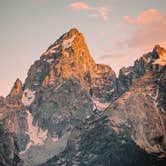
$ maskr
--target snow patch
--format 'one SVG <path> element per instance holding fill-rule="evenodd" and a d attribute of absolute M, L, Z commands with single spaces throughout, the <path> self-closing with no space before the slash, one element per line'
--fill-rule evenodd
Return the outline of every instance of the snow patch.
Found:
<path fill-rule="evenodd" d="M 86 117 L 87 119 L 90 118 L 90 115 L 87 115 Z"/>
<path fill-rule="evenodd" d="M 112 93 L 116 90 L 114 89 L 115 88 L 111 89 L 110 93 Z"/>
<path fill-rule="evenodd" d="M 59 48 L 60 45 L 58 44 L 54 46 L 51 48 L 53 50 Z"/>
<path fill-rule="evenodd" d="M 22 97 L 22 102 L 24 105 L 25 106 L 30 106 L 34 100 L 35 98 L 35 91 L 31 91 L 28 87 L 26 90 L 24 90 Z"/>
<path fill-rule="evenodd" d="M 55 60 L 53 59 L 48 59 L 47 62 L 49 63 L 51 63 Z"/>
<path fill-rule="evenodd" d="M 48 130 L 45 130 L 45 131 L 38 127 L 38 125 L 33 125 L 33 118 L 30 112 L 28 111 L 30 110 L 25 111 L 27 112 L 27 117 L 28 131 L 25 133 L 29 135 L 30 141 L 27 145 L 24 151 L 21 151 L 20 154 L 22 154 L 26 152 L 32 145 L 43 145 L 45 140 L 47 139 L 47 136 Z"/>
<path fill-rule="evenodd" d="M 59 140 L 58 137 L 52 137 L 52 140 L 54 143 L 58 141 Z"/>
<path fill-rule="evenodd" d="M 18 153 L 21 155 L 23 154 L 31 147 L 32 143 L 33 142 L 29 142 L 26 146 L 25 150 Z"/>
<path fill-rule="evenodd" d="M 57 52 L 57 47 L 58 49 L 60 45 L 58 44 L 54 46 L 44 53 L 45 55 L 52 54 Z"/>
<path fill-rule="evenodd" d="M 124 73 L 125 77 L 126 76 L 130 74 L 130 73 L 131 72 L 127 71 L 125 72 Z"/>
<path fill-rule="evenodd" d="M 108 107 L 110 103 L 103 103 L 97 100 L 93 100 L 94 109 L 93 109 L 94 111 L 97 107 L 98 110 L 104 110 Z"/>
<path fill-rule="evenodd" d="M 65 49 L 66 49 L 72 46 L 72 42 L 73 42 L 76 36 L 74 35 L 69 39 L 67 39 L 63 41 L 62 45 L 64 48 Z"/>
<path fill-rule="evenodd" d="M 112 126 L 111 128 L 118 134 L 120 133 L 120 129 L 117 127 Z"/>

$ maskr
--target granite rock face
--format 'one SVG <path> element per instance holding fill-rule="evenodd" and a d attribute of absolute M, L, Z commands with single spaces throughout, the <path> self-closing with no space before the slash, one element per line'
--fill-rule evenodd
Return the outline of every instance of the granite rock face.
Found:
<path fill-rule="evenodd" d="M 104 103 L 113 101 L 114 100 L 118 97 L 117 86 L 117 80 L 115 72 L 114 72 L 110 66 L 102 64 L 97 64 L 96 66 L 97 68 L 96 75 L 93 82 L 91 91 L 93 98 L 97 99 L 102 102 Z"/>
<path fill-rule="evenodd" d="M 18 166 L 22 164 L 22 163 L 19 157 L 18 156 L 18 149 L 16 148 L 17 146 L 16 139 L 15 141 L 14 135 L 13 135 L 9 132 L 7 128 L 4 127 L 4 125 L 0 124 L 0 165 L 3 166 Z"/>
<path fill-rule="evenodd" d="M 18 78 L 7 98 L 0 97 L 0 121 L 3 127 L 7 129 L 8 137 L 8 142 L 13 142 L 6 152 L 3 149 L 0 154 L 4 165 L 14 165 L 16 160 L 13 154 L 17 155 L 19 161 L 17 165 L 35 166 L 36 165 L 101 165 L 116 165 L 120 166 L 125 165 L 160 165 L 165 162 L 166 150 L 166 91 L 165 87 L 166 83 L 165 50 L 158 45 L 155 46 L 152 52 L 144 55 L 135 61 L 134 65 L 120 70 L 118 78 L 115 73 L 109 65 L 96 64 L 91 56 L 83 35 L 76 29 L 72 29 L 63 35 L 42 54 L 39 60 L 35 61 L 28 71 L 27 77 L 23 85 Z M 9 152 L 9 159 L 5 159 L 4 155 Z M 3 139 L 0 145 L 4 146 L 5 140 Z"/>

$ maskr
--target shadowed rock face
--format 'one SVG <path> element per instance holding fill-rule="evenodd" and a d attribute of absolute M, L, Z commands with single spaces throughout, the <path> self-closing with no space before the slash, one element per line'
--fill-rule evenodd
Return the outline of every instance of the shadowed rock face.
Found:
<path fill-rule="evenodd" d="M 113 70 L 108 65 L 96 64 L 90 54 L 83 35 L 76 29 L 72 29 L 63 35 L 44 52 L 41 56 L 30 68 L 24 85 L 18 78 L 7 98 L 0 98 L 0 120 L 10 133 L 15 135 L 20 158 L 24 161 L 24 165 L 39 165 L 47 161 L 46 165 L 119 165 L 152 165 L 160 165 L 164 160 L 166 149 L 165 150 L 166 106 L 165 101 L 166 93 L 165 86 L 166 82 L 165 71 L 165 50 L 159 46 L 155 46 L 152 52 L 144 55 L 140 59 L 136 60 L 133 66 L 126 68 L 121 68 L 118 79 Z M 14 145 L 8 149 L 13 149 Z"/>
<path fill-rule="evenodd" d="M 14 136 L 10 133 L 9 132 L 1 123 L 0 126 L 0 165 L 3 166 L 16 166 L 21 165 L 21 161 L 18 156 L 18 149 L 16 149 L 17 145 L 16 144 L 16 139 L 15 141 Z"/>
<path fill-rule="evenodd" d="M 68 144 L 65 150 L 57 156 L 49 160 L 44 164 L 40 166 L 46 166 L 55 165 L 59 166 L 66 165 L 86 165 L 91 166 L 95 165 L 100 166 L 108 166 L 112 165 L 123 166 L 125 165 L 130 166 L 136 165 L 137 166 L 141 165 L 144 166 L 148 166 L 155 165 L 159 166 L 164 165 L 165 159 L 160 160 L 156 160 L 156 157 L 147 153 L 137 145 L 135 143 L 130 137 L 127 133 L 117 133 L 112 129 L 112 125 L 108 117 L 106 116 L 99 117 L 97 114 L 88 119 L 83 123 L 85 124 L 74 129 L 68 141 Z"/>
<path fill-rule="evenodd" d="M 101 64 L 98 64 L 96 65 L 97 69 L 96 75 L 93 82 L 92 86 L 92 95 L 94 99 L 100 99 L 98 100 L 104 103 L 109 102 L 110 102 L 114 100 L 118 97 L 117 86 L 117 80 L 115 72 L 114 72 L 110 66 Z"/>
<path fill-rule="evenodd" d="M 165 120 L 164 118 L 166 114 L 164 106 L 158 104 L 159 99 L 163 98 L 159 94 L 159 86 L 157 80 L 159 76 L 150 72 L 146 72 L 144 76 L 134 82 L 127 92 L 126 92 L 109 107 L 106 111 L 110 119 L 115 127 L 117 131 L 121 131 L 121 125 L 123 132 L 127 132 L 123 128 L 130 128 L 131 137 L 136 143 L 138 145 L 143 149 L 149 153 L 157 153 L 162 156 L 163 155 L 165 156 L 166 139 Z"/>

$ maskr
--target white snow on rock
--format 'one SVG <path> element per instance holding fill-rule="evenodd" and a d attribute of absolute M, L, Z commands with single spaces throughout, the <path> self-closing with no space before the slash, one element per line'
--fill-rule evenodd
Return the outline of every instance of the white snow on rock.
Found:
<path fill-rule="evenodd" d="M 33 125 L 33 118 L 30 112 L 28 111 L 30 110 L 25 111 L 27 112 L 27 117 L 28 131 L 25 133 L 29 135 L 30 140 L 28 144 L 27 145 L 25 150 L 19 153 L 21 154 L 25 153 L 32 145 L 43 145 L 45 140 L 47 139 L 47 136 L 48 130 L 45 130 L 45 131 L 40 128 L 36 125 Z"/>
<path fill-rule="evenodd" d="M 53 59 L 48 59 L 47 62 L 49 63 L 51 63 L 55 60 Z"/>
<path fill-rule="evenodd" d="M 62 45 L 64 49 L 66 49 L 72 46 L 72 42 L 73 42 L 76 36 L 74 35 L 69 39 L 67 39 L 63 41 Z"/>
<path fill-rule="evenodd" d="M 47 51 L 43 54 L 45 55 L 52 54 L 57 52 L 57 47 L 58 49 L 60 45 L 58 44 L 52 47 Z"/>
<path fill-rule="evenodd" d="M 101 102 L 97 100 L 93 100 L 94 107 L 94 111 L 97 107 L 98 110 L 104 110 L 108 107 L 110 103 L 101 103 Z"/>
<path fill-rule="evenodd" d="M 125 77 L 126 76 L 130 74 L 130 73 L 131 72 L 127 71 L 125 72 L 124 73 Z"/>
<path fill-rule="evenodd" d="M 110 93 L 116 92 L 115 91 L 114 87 L 113 89 L 111 89 Z"/>
<path fill-rule="evenodd" d="M 52 141 L 55 142 L 57 142 L 59 140 L 58 137 L 52 137 Z"/>
<path fill-rule="evenodd" d="M 24 90 L 22 97 L 22 103 L 26 106 L 30 106 L 34 100 L 35 98 L 35 91 L 31 91 L 28 87 L 26 90 Z"/>

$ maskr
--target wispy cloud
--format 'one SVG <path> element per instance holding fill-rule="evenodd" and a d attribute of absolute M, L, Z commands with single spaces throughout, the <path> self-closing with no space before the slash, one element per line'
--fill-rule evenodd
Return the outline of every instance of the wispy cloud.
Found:
<path fill-rule="evenodd" d="M 69 8 L 75 10 L 91 10 L 91 8 L 87 3 L 83 2 L 77 2 L 69 4 Z"/>
<path fill-rule="evenodd" d="M 103 20 L 107 20 L 108 18 L 109 12 L 111 11 L 110 7 L 106 6 L 102 6 L 96 7 L 91 6 L 88 4 L 84 2 L 74 2 L 76 3 L 71 3 L 68 5 L 69 9 L 77 11 L 77 10 L 88 11 L 92 12 L 92 13 L 88 15 L 91 17 L 98 17 L 100 16 Z"/>
<path fill-rule="evenodd" d="M 132 38 L 127 41 L 124 41 L 130 46 L 138 46 L 147 47 L 151 47 L 155 44 L 163 44 L 165 47 L 166 41 L 166 34 L 165 36 L 166 28 L 166 14 L 163 14 L 158 11 L 155 9 L 149 9 L 139 14 L 137 17 L 133 18 L 129 16 L 127 16 L 123 17 L 123 19 L 126 23 L 134 28 L 138 29 Z"/>

